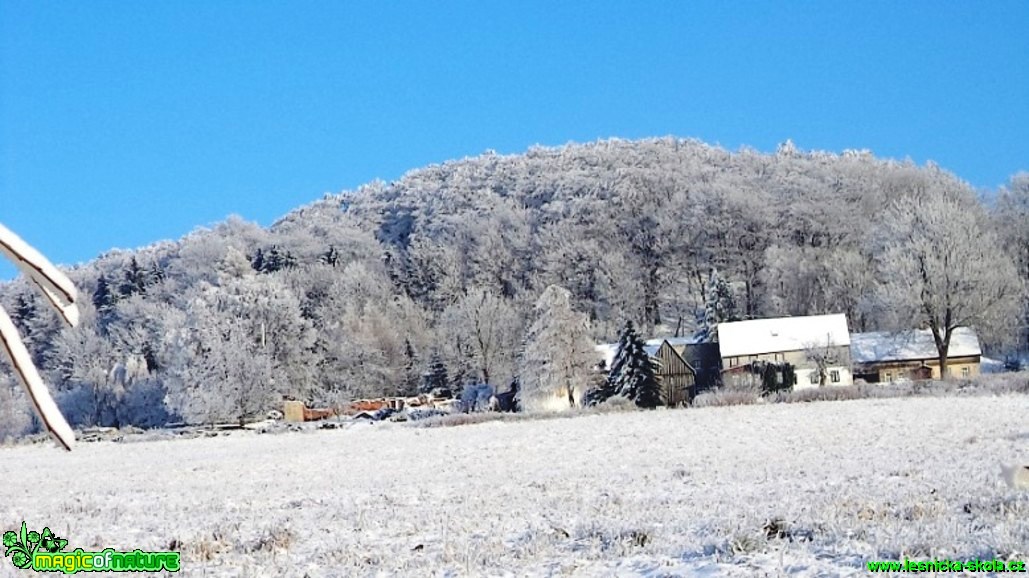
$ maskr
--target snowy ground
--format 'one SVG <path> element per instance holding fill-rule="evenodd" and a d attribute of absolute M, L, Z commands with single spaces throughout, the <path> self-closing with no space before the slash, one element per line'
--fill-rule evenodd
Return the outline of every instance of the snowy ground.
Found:
<path fill-rule="evenodd" d="M 1029 462 L 1029 396 L 905 398 L 625 413 L 427 429 L 401 424 L 359 424 L 346 429 L 273 435 L 248 432 L 186 440 L 81 444 L 71 455 L 43 445 L 0 449 L 0 530 L 48 525 L 72 547 L 157 550 L 173 545 L 182 551 L 184 576 L 514 576 L 541 575 L 632 576 L 864 576 L 864 561 L 884 558 L 1029 558 L 1029 493 L 1011 490 L 1000 481 L 999 463 Z M 781 517 L 787 538 L 767 537 L 761 526 Z M 0 560 L 0 576 L 19 575 L 6 560 Z"/>

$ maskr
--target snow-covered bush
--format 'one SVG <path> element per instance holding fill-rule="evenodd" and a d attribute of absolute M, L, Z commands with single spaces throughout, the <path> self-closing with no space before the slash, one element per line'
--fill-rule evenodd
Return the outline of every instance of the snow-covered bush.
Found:
<path fill-rule="evenodd" d="M 639 409 L 632 400 L 622 396 L 613 396 L 603 402 L 598 404 L 594 407 L 596 411 L 603 413 L 633 411 Z"/>
<path fill-rule="evenodd" d="M 492 385 L 479 383 L 466 385 L 460 397 L 460 411 L 464 413 L 488 411 L 490 407 L 490 398 L 494 396 L 495 391 Z"/>
<path fill-rule="evenodd" d="M 759 387 L 749 386 L 726 386 L 709 391 L 697 396 L 692 403 L 693 407 L 717 407 L 741 405 L 750 405 L 762 402 L 762 395 Z"/>

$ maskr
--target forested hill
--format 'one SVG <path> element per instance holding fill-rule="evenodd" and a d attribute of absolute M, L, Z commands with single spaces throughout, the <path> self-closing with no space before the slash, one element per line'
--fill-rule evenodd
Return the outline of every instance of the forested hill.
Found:
<path fill-rule="evenodd" d="M 291 212 L 268 229 L 234 218 L 181 239 L 130 252 L 112 252 L 70 272 L 85 294 L 83 325 L 64 331 L 22 280 L 0 286 L 0 301 L 11 312 L 73 421 L 80 423 L 152 423 L 236 418 L 271 406 L 282 394 L 319 402 L 413 391 L 435 356 L 455 384 L 487 380 L 502 387 L 512 379 L 535 301 L 550 283 L 567 288 L 598 341 L 612 341 L 623 320 L 632 319 L 647 334 L 690 334 L 723 317 L 758 317 L 845 312 L 855 331 L 924 324 L 916 280 L 960 277 L 954 288 L 981 294 L 953 312 L 996 347 L 1025 346 L 1024 285 L 1029 277 L 1029 174 L 1016 175 L 987 207 L 967 184 L 942 168 L 878 159 L 868 151 L 804 152 L 785 142 L 775 154 L 726 150 L 696 141 L 666 138 L 637 141 L 612 140 L 553 148 L 534 148 L 522 155 L 487 154 L 412 171 L 393 184 L 378 182 L 320 200 Z M 5 370 L 0 379 L 0 412 L 22 411 L 1 398 L 17 395 Z M 945 272 L 910 257 L 921 252 L 949 254 Z M 20 420 L 0 414 L 0 428 L 31 427 L 26 409 Z"/>

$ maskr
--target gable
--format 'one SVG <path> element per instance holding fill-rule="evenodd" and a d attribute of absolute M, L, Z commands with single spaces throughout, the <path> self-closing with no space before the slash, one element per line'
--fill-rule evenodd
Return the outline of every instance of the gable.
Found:
<path fill-rule="evenodd" d="M 667 346 L 671 355 L 673 355 L 687 367 L 691 372 L 695 373 L 695 369 L 677 349 L 676 344 L 680 347 L 684 347 L 696 343 L 692 337 L 681 337 L 679 338 L 660 338 L 650 339 L 644 342 L 644 349 L 649 356 L 653 358 L 658 357 L 658 353 L 662 348 Z M 610 369 L 618 348 L 618 343 L 608 343 L 595 345 L 595 351 L 598 353 L 599 359 L 603 360 L 607 369 Z"/>
<path fill-rule="evenodd" d="M 663 373 L 683 371 L 695 375 L 696 371 L 694 367 L 680 355 L 670 344 L 666 339 L 658 349 L 651 353 L 647 347 L 648 354 L 652 357 L 659 360 L 663 365 L 667 364 L 667 366 L 661 368 Z"/>

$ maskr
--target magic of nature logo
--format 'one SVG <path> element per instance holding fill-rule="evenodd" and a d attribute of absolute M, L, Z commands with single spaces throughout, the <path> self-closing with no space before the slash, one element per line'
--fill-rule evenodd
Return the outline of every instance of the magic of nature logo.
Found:
<path fill-rule="evenodd" d="M 80 548 L 65 552 L 69 540 L 58 537 L 47 526 L 40 532 L 29 530 L 24 520 L 19 531 L 8 531 L 3 533 L 2 541 L 6 558 L 10 558 L 13 565 L 18 568 L 43 572 L 62 572 L 66 574 L 81 572 L 153 572 L 166 571 L 177 572 L 180 567 L 180 553 L 167 551 L 150 552 L 137 549 L 132 551 L 118 551 L 108 548 L 101 551 L 85 551 Z"/>

